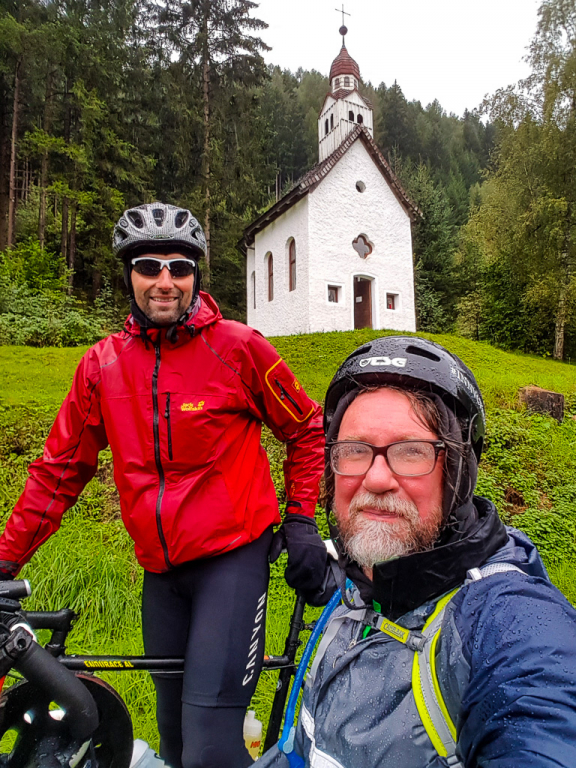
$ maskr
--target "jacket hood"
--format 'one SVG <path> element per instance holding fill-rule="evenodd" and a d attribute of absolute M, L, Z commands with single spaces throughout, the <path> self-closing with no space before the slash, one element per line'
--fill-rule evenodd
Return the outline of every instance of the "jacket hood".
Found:
<path fill-rule="evenodd" d="M 383 614 L 393 620 L 416 608 L 420 605 L 457 587 L 465 580 L 467 571 L 483 564 L 509 542 L 507 530 L 499 518 L 493 503 L 481 497 L 474 497 L 473 500 L 456 511 L 458 524 L 446 527 L 437 544 L 433 549 L 404 556 L 375 565 L 373 569 L 373 581 L 367 578 L 357 564 L 344 553 L 339 555 L 339 565 L 357 586 L 365 603 L 377 602 Z M 523 548 L 525 543 L 515 538 L 513 546 Z"/>
<path fill-rule="evenodd" d="M 125 321 L 124 330 L 132 336 L 139 336 L 154 342 L 158 338 L 165 338 L 175 344 L 179 337 L 178 331 L 186 331 L 184 338 L 193 336 L 202 329 L 222 319 L 218 306 L 210 294 L 200 291 L 197 302 L 185 315 L 181 320 L 170 326 L 159 327 L 153 324 L 145 324 L 145 320 L 138 318 L 139 312 L 132 312 Z"/>
<path fill-rule="evenodd" d="M 508 539 L 504 546 L 495 553 L 487 562 L 492 563 L 506 562 L 516 565 L 522 569 L 527 575 L 544 579 L 548 581 L 550 580 L 546 569 L 539 553 L 534 543 L 530 540 L 526 534 L 512 527 L 506 526 Z"/>

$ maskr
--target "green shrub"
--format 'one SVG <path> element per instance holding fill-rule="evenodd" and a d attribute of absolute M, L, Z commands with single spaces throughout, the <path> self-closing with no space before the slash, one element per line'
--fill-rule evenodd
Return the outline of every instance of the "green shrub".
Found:
<path fill-rule="evenodd" d="M 33 292 L 46 291 L 61 291 L 66 288 L 69 274 L 63 258 L 47 249 L 41 247 L 39 241 L 30 238 L 5 251 L 0 254 L 0 285 L 24 286 Z M 0 311 L 4 311 L 2 304 L 2 299 L 0 299 Z"/>

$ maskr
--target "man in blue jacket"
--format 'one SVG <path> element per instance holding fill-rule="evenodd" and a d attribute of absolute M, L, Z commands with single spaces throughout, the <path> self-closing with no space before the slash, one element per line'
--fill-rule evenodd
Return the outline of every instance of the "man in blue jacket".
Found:
<path fill-rule="evenodd" d="M 525 535 L 502 524 L 492 503 L 473 494 L 485 431 L 484 405 L 473 374 L 459 359 L 437 344 L 414 337 L 385 337 L 361 346 L 341 365 L 328 390 L 325 409 L 327 510 L 334 513 L 337 525 L 333 531 L 339 557 L 326 578 L 319 604 L 340 585 L 344 604 L 333 612 L 308 675 L 294 741 L 272 749 L 259 761 L 258 766 L 330 768 L 373 768 L 377 766 L 479 768 L 576 767 L 576 612 L 551 584 L 535 547 Z"/>

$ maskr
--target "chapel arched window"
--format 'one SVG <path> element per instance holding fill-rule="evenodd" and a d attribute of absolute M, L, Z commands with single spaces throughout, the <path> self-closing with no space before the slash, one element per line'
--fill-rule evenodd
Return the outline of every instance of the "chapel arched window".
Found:
<path fill-rule="evenodd" d="M 325 121 L 325 134 L 326 136 L 329 132 L 329 122 L 327 118 Z"/>
<path fill-rule="evenodd" d="M 292 237 L 289 244 L 289 291 L 294 291 L 296 288 L 296 250 L 295 241 Z"/>
<path fill-rule="evenodd" d="M 336 78 L 335 81 L 335 87 L 336 89 L 340 88 L 340 78 Z"/>
<path fill-rule="evenodd" d="M 252 271 L 251 276 L 251 285 L 253 304 L 253 308 L 256 309 L 256 276 L 255 271 Z"/>
<path fill-rule="evenodd" d="M 363 116 L 360 114 L 358 114 L 357 118 L 357 122 L 358 124 L 362 124 L 363 122 Z"/>
<path fill-rule="evenodd" d="M 273 263 L 273 257 L 272 253 L 269 253 L 267 262 L 268 272 L 268 302 L 272 301 L 274 297 L 274 286 Z"/>
<path fill-rule="evenodd" d="M 331 114 L 330 119 L 330 129 L 331 131 L 334 127 L 334 116 L 335 115 Z"/>
<path fill-rule="evenodd" d="M 349 113 L 348 118 L 350 122 L 354 122 L 354 115 L 353 111 L 349 111 Z"/>
<path fill-rule="evenodd" d="M 344 86 L 345 88 L 349 88 L 350 86 L 350 77 L 346 76 L 344 78 Z"/>

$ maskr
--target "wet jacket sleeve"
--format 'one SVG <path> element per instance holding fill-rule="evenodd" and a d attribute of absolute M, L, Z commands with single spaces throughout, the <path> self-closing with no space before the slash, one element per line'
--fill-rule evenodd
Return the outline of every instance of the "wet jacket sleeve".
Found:
<path fill-rule="evenodd" d="M 463 653 L 470 666 L 470 679 L 463 696 L 458 729 L 458 741 L 465 767 L 508 768 L 513 765 L 546 768 L 576 765 L 576 612 L 558 590 L 544 580 L 513 573 L 494 575 L 473 585 L 456 598 L 462 602 L 455 615 L 456 625 L 463 642 Z"/>
<path fill-rule="evenodd" d="M 313 517 L 318 494 L 319 483 L 324 467 L 324 439 L 321 407 L 308 397 L 300 383 L 272 345 L 256 331 L 252 331 L 245 348 L 246 357 L 242 366 L 242 380 L 245 385 L 249 409 L 271 429 L 277 439 L 286 444 L 287 456 L 284 462 L 284 473 L 287 502 L 295 502 L 300 505 L 299 513 Z"/>
<path fill-rule="evenodd" d="M 0 569 L 13 574 L 17 573 L 43 542 L 58 529 L 64 512 L 74 505 L 84 487 L 96 472 L 99 451 L 107 446 L 107 436 L 102 422 L 98 392 L 99 366 L 90 363 L 90 349 L 82 359 L 76 371 L 71 389 L 63 403 L 47 439 L 42 457 L 34 461 L 29 468 L 29 476 L 23 492 L 14 509 L 0 538 Z"/>

